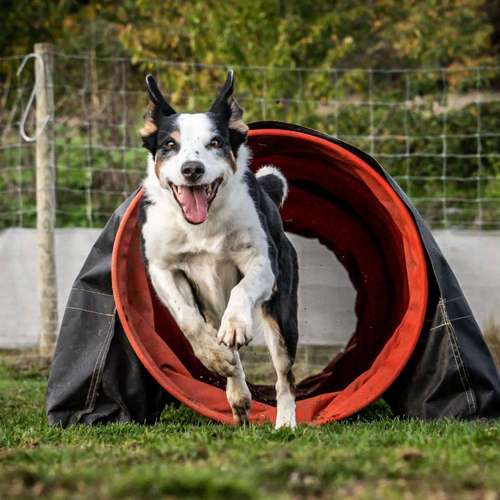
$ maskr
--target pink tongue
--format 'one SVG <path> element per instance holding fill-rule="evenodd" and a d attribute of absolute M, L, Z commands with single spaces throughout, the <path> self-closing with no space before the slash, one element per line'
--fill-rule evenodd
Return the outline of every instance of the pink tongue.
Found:
<path fill-rule="evenodd" d="M 208 205 L 207 193 L 205 191 L 204 187 L 182 187 L 182 194 L 178 194 L 178 198 L 186 219 L 193 224 L 199 224 L 205 221 L 207 217 Z"/>

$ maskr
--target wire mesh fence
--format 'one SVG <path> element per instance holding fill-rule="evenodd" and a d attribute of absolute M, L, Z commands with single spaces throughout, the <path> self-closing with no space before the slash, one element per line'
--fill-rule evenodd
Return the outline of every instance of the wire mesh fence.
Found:
<path fill-rule="evenodd" d="M 235 69 L 238 99 L 245 109 L 247 121 L 266 119 L 299 123 L 339 137 L 376 157 L 408 194 L 431 226 L 435 228 L 455 227 L 497 230 L 500 226 L 500 67 L 381 69 L 356 69 L 286 68 L 251 66 L 231 66 Z M 57 226 L 100 227 L 127 194 L 139 184 L 145 172 L 146 154 L 141 147 L 138 131 L 147 102 L 144 86 L 145 72 L 154 73 L 173 105 L 183 111 L 205 111 L 209 106 L 225 76 L 225 66 L 161 60 L 135 60 L 97 57 L 93 52 L 75 55 L 54 51 L 53 87 L 55 107 L 55 129 Z M 36 221 L 35 146 L 22 140 L 19 131 L 19 122 L 28 102 L 34 81 L 33 68 L 27 67 L 20 76 L 16 75 L 23 57 L 0 58 L 0 228 L 16 226 L 33 227 Z M 27 130 L 34 130 L 34 115 L 30 113 L 26 125 Z"/>

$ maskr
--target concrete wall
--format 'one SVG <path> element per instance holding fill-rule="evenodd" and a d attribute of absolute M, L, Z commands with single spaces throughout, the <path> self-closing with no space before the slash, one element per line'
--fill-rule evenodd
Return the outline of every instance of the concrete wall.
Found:
<path fill-rule="evenodd" d="M 500 231 L 459 231 L 447 230 L 445 231 L 436 231 L 434 235 L 439 245 L 451 266 L 479 323 L 483 328 L 490 322 L 500 325 Z"/>
<path fill-rule="evenodd" d="M 38 335 L 37 327 L 38 315 L 38 309 L 36 287 L 37 282 L 36 269 L 36 231 L 32 229 L 13 228 L 0 232 L 0 348 L 17 348 L 33 346 L 37 343 Z M 56 233 L 58 298 L 59 310 L 59 322 L 62 318 L 62 313 L 70 292 L 71 286 L 100 230 L 84 229 L 58 229 Z"/>
<path fill-rule="evenodd" d="M 355 293 L 345 271 L 332 254 L 315 241 L 293 236 L 293 241 L 299 253 L 301 272 L 299 323 L 303 344 L 343 344 L 347 341 L 355 326 L 354 307 Z M 16 348 L 32 346 L 37 342 L 36 259 L 36 235 L 34 230 L 14 228 L 0 232 L 0 348 Z M 435 233 L 435 237 L 449 260 L 481 325 L 491 321 L 500 324 L 500 232 L 440 231 Z M 59 229 L 56 233 L 57 263 L 60 320 L 73 281 L 92 245 L 100 231 L 87 229 Z"/>

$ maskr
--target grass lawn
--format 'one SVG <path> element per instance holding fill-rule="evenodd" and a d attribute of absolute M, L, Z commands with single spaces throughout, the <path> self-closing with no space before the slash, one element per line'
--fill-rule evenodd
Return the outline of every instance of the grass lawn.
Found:
<path fill-rule="evenodd" d="M 46 379 L 38 370 L 4 363 L 0 362 L 0 498 L 24 498 L 34 496 L 50 498 L 149 498 L 170 497 L 205 498 L 385 498 L 481 498 L 492 500 L 500 498 L 500 423 L 443 421 L 430 424 L 414 420 L 403 421 L 390 418 L 382 404 L 351 421 L 317 427 L 301 426 L 294 432 L 286 430 L 274 431 L 271 426 L 236 428 L 213 423 L 184 408 L 170 408 L 165 411 L 159 424 L 152 426 L 121 424 L 94 427 L 78 426 L 66 430 L 48 426 L 43 410 Z"/>

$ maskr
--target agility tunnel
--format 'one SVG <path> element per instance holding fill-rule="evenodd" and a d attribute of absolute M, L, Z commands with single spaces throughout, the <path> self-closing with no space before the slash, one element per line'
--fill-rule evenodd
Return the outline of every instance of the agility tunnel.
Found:
<path fill-rule="evenodd" d="M 396 415 L 421 417 L 494 418 L 500 416 L 500 381 L 498 371 L 457 281 L 423 221 L 400 188 L 374 159 L 352 146 L 324 134 L 295 125 L 276 122 L 253 123 L 247 140 L 253 154 L 252 170 L 271 163 L 279 167 L 289 180 L 290 193 L 281 213 L 286 231 L 317 240 L 337 256 L 356 291 L 356 328 L 345 349 L 316 374 L 297 382 L 297 422 L 321 424 L 350 417 L 382 397 Z M 91 252 L 73 287 L 63 320 L 49 380 L 47 396 L 48 421 L 64 425 L 116 421 L 155 422 L 166 404 L 177 401 L 218 422 L 232 423 L 232 414 L 225 396 L 225 381 L 210 372 L 195 358 L 185 338 L 150 286 L 140 252 L 140 204 L 143 193 L 140 188 L 114 213 Z M 250 419 L 253 423 L 275 420 L 274 379 L 267 386 L 249 384 L 253 398 Z"/>

